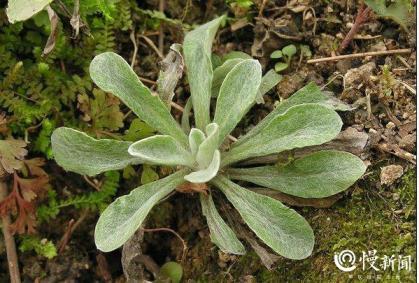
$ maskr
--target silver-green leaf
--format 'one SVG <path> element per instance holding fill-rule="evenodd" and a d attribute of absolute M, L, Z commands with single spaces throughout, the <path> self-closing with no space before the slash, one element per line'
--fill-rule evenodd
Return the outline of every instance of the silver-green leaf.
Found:
<path fill-rule="evenodd" d="M 9 0 L 7 10 L 6 8 L 6 13 L 8 17 L 10 23 L 14 23 L 20 21 L 24 21 L 30 18 L 44 9 L 48 5 L 54 0 Z"/>
<path fill-rule="evenodd" d="M 233 58 L 235 59 L 230 59 L 226 61 L 220 66 L 215 69 L 214 70 L 213 74 L 212 87 L 212 97 L 217 97 L 219 93 L 220 88 L 225 78 L 230 71 L 238 64 L 244 61 L 244 59 L 240 58 Z"/>
<path fill-rule="evenodd" d="M 314 244 L 314 234 L 308 222 L 300 215 L 292 209 L 285 206 L 280 202 L 269 197 L 258 194 L 241 187 L 223 176 L 218 176 L 211 181 L 222 191 L 237 210 L 246 223 L 262 241 L 274 250 L 278 254 L 291 259 L 303 259 L 309 256 L 312 252 Z"/>
<path fill-rule="evenodd" d="M 239 63 L 228 73 L 221 86 L 219 94 L 217 99 L 216 108 L 213 121 L 219 125 L 220 135 L 218 144 L 222 143 L 224 139 L 236 126 L 254 103 L 260 86 L 262 74 L 260 63 L 256 60 L 248 59 Z"/>
<path fill-rule="evenodd" d="M 219 128 L 217 124 L 215 123 L 211 123 L 206 126 L 206 137 L 204 141 L 199 145 L 198 151 L 196 156 L 196 160 L 198 164 L 201 169 L 207 168 L 210 163 L 211 163 L 213 159 L 214 153 L 217 149 L 217 143 L 219 139 Z"/>
<path fill-rule="evenodd" d="M 199 129 L 204 130 L 206 125 L 210 122 L 210 103 L 213 72 L 211 60 L 211 53 L 212 43 L 219 26 L 224 17 L 222 16 L 211 21 L 193 30 L 186 34 L 183 44 L 183 48 L 185 63 L 187 69 L 187 73 L 190 86 L 192 100 L 195 117 L 196 125 Z"/>
<path fill-rule="evenodd" d="M 257 103 L 264 103 L 263 95 L 265 94 L 274 87 L 282 80 L 282 76 L 275 71 L 276 70 L 271 69 L 262 77 L 262 81 L 261 82 L 256 100 Z"/>
<path fill-rule="evenodd" d="M 167 177 L 151 183 L 146 184 L 131 191 L 130 194 L 120 197 L 108 206 L 100 216 L 95 229 L 95 242 L 98 249 L 105 252 L 108 252 L 116 249 L 123 245 L 135 232 L 140 226 L 152 208 L 163 198 L 184 182 L 185 171 L 179 171 Z"/>
<path fill-rule="evenodd" d="M 95 139 L 82 132 L 69 128 L 62 127 L 55 130 L 51 137 L 52 150 L 55 159 L 58 164 L 66 170 L 85 175 L 93 176 L 106 171 L 122 169 L 129 165 L 143 163 L 140 158 L 132 156 L 128 153 L 128 148 L 133 143 L 129 142 L 106 139 Z"/>
<path fill-rule="evenodd" d="M 166 135 L 157 135 L 140 140 L 134 143 L 128 148 L 128 153 L 143 160 L 153 164 L 170 165 L 183 165 L 192 167 L 194 163 L 194 159 L 191 153 L 184 148 L 177 140 L 170 136 Z"/>
<path fill-rule="evenodd" d="M 148 88 L 142 84 L 137 75 L 123 58 L 117 54 L 110 52 L 105 52 L 95 57 L 90 64 L 90 75 L 95 83 L 104 91 L 110 92 L 122 100 L 137 116 L 162 134 L 169 135 L 175 138 L 185 146 L 188 144 L 186 135 L 178 124 L 171 115 L 169 110 L 159 97 L 153 96 Z"/>
<path fill-rule="evenodd" d="M 226 152 L 222 159 L 222 166 L 224 166 L 242 160 L 253 157 L 262 156 L 302 147 L 322 144 L 331 140 L 339 134 L 342 126 L 342 122 L 339 116 L 334 110 L 318 104 L 303 104 L 289 108 L 283 115 L 278 115 L 263 128 L 258 134 L 238 145 L 233 145 L 230 151 Z"/>
<path fill-rule="evenodd" d="M 217 175 L 220 165 L 220 154 L 219 150 L 216 150 L 213 155 L 212 161 L 211 162 L 208 166 L 208 167 L 198 171 L 193 172 L 185 176 L 185 180 L 186 180 L 192 183 L 205 183 L 209 181 Z"/>
<path fill-rule="evenodd" d="M 196 159 L 196 155 L 198 151 L 199 147 L 205 139 L 206 138 L 204 133 L 200 130 L 196 128 L 192 128 L 190 131 L 189 136 L 189 141 L 190 149 L 192 154 Z"/>
<path fill-rule="evenodd" d="M 272 166 L 264 166 L 252 168 L 229 169 L 228 174 L 231 179 L 246 181 L 302 198 L 324 198 L 336 194 L 345 190 L 353 184 L 364 174 L 366 167 L 362 161 L 356 156 L 350 153 L 346 152 L 330 150 L 313 153 L 293 161 L 284 165 Z"/>
<path fill-rule="evenodd" d="M 288 109 L 294 106 L 303 104 L 312 103 L 317 103 L 336 110 L 350 110 L 341 103 L 338 103 L 336 98 L 333 98 L 327 95 L 315 84 L 315 83 L 311 82 L 296 92 L 289 98 L 282 102 L 260 122 L 253 128 L 244 136 L 239 139 L 235 144 L 236 146 L 250 139 L 257 134 L 268 124 L 276 117 L 281 114 L 285 113 Z"/>
<path fill-rule="evenodd" d="M 202 208 L 203 213 L 206 218 L 210 232 L 210 237 L 212 242 L 217 245 L 220 250 L 226 253 L 241 255 L 245 254 L 245 249 L 243 245 L 237 238 L 235 234 L 231 228 L 226 224 L 219 214 L 216 208 L 212 198 L 212 194 L 205 195 L 201 193 L 200 196 L 200 200 Z"/>

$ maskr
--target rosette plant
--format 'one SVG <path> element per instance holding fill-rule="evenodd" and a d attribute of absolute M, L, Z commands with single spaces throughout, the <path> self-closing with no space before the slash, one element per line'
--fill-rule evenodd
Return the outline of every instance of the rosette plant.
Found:
<path fill-rule="evenodd" d="M 108 170 L 117 170 L 134 164 L 172 165 L 176 172 L 164 178 L 133 189 L 130 194 L 119 197 L 102 212 L 95 228 L 95 243 L 99 249 L 106 252 L 114 250 L 124 244 L 141 225 L 149 212 L 157 203 L 179 187 L 187 185 L 209 188 L 198 193 L 203 213 L 206 217 L 212 241 L 225 253 L 244 254 L 245 248 L 233 231 L 219 214 L 213 201 L 211 190 L 220 190 L 239 213 L 246 224 L 262 241 L 280 255 L 292 259 L 303 259 L 311 254 L 314 243 L 313 231 L 307 221 L 295 211 L 277 200 L 245 188 L 238 184 L 251 183 L 302 198 L 321 198 L 331 196 L 348 188 L 365 172 L 365 166 L 359 158 L 347 152 L 335 151 L 318 151 L 277 166 L 240 167 L 240 162 L 253 158 L 326 143 L 336 137 L 341 130 L 342 122 L 329 99 L 314 83 L 308 85 L 283 102 L 256 126 L 232 144 L 227 137 L 250 109 L 267 89 L 268 80 L 262 76 L 261 66 L 257 60 L 242 58 L 229 59 L 213 70 L 211 59 L 211 45 L 222 18 L 220 17 L 186 34 L 182 47 L 190 89 L 195 123 L 192 129 L 180 126 L 172 116 L 167 104 L 143 85 L 126 61 L 116 53 L 102 53 L 94 58 L 90 66 L 90 75 L 98 87 L 119 97 L 137 116 L 156 130 L 159 134 L 133 142 L 105 139 L 95 139 L 79 131 L 64 127 L 56 129 L 52 136 L 52 147 L 56 162 L 67 170 L 86 175 L 95 175 Z M 211 112 L 210 103 L 216 98 L 215 110 Z"/>

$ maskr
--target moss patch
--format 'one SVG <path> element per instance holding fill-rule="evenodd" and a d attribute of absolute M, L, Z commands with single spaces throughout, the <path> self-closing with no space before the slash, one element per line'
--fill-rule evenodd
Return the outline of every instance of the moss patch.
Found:
<path fill-rule="evenodd" d="M 415 282 L 416 265 L 413 261 L 416 257 L 415 250 L 416 226 L 415 227 L 416 211 L 415 191 L 416 185 L 415 172 L 411 169 L 405 173 L 398 185 L 394 187 L 380 187 L 379 182 L 379 168 L 356 186 L 354 190 L 332 207 L 327 209 L 319 209 L 305 208 L 301 212 L 313 227 L 316 237 L 316 245 L 312 256 L 302 261 L 294 261 L 281 258 L 276 269 L 269 271 L 260 264 L 260 259 L 252 252 L 232 260 L 224 267 L 208 265 L 208 258 L 216 259 L 217 255 L 214 251 L 206 252 L 206 256 L 202 256 L 203 247 L 208 248 L 207 244 L 192 247 L 192 251 L 200 250 L 198 258 L 188 258 L 194 263 L 185 265 L 185 276 L 189 275 L 201 282 L 229 282 L 244 279 L 251 280 L 245 282 L 353 282 L 357 281 L 410 282 Z M 334 254 L 346 249 L 352 250 L 357 257 L 357 267 L 353 272 L 342 272 L 334 264 Z M 412 259 L 412 270 L 398 272 L 398 263 L 396 260 L 394 272 L 389 269 L 382 271 L 382 259 L 384 255 L 406 256 L 411 255 Z M 366 269 L 362 270 L 362 261 L 358 261 L 362 256 L 362 251 L 366 252 L 376 250 L 377 261 L 375 265 L 381 271 L 374 271 L 366 262 Z M 203 260 L 206 264 L 199 264 L 198 260 Z"/>

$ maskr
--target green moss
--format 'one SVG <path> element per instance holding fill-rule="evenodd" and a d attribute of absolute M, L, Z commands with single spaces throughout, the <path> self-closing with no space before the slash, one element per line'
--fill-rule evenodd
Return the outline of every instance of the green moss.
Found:
<path fill-rule="evenodd" d="M 252 275 L 255 282 L 360 282 L 375 281 L 392 282 L 415 282 L 416 267 L 412 261 L 412 271 L 397 272 L 397 261 L 394 271 L 387 271 L 362 270 L 362 262 L 357 262 L 358 267 L 352 272 L 342 272 L 334 264 L 334 254 L 347 249 L 352 250 L 358 258 L 362 258 L 362 251 L 366 252 L 376 249 L 378 258 L 376 265 L 379 269 L 382 261 L 380 258 L 385 255 L 389 256 L 393 255 L 411 255 L 412 259 L 416 258 L 415 249 L 416 230 L 415 225 L 415 187 L 416 180 L 414 170 L 410 169 L 404 175 L 397 186 L 389 188 L 379 186 L 379 172 L 378 167 L 366 180 L 359 182 L 358 186 L 350 193 L 329 209 L 319 209 L 307 208 L 300 211 L 308 220 L 312 226 L 316 236 L 316 243 L 313 255 L 303 261 L 294 261 L 287 259 L 280 259 L 275 270 L 270 271 L 261 265 L 260 260 L 254 252 L 248 252 L 245 256 L 239 257 L 234 264 L 230 263 L 226 268 L 210 267 L 206 264 L 195 266 L 194 274 L 201 274 L 200 282 L 227 282 L 229 277 L 235 281 L 247 275 Z M 224 276 L 227 269 L 230 276 Z M 207 273 L 200 269 L 204 267 Z"/>

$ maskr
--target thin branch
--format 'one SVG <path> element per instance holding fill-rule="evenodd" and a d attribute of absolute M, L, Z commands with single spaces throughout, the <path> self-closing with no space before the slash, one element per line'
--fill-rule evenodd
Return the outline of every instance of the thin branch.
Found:
<path fill-rule="evenodd" d="M 130 34 L 130 38 L 133 44 L 134 48 L 134 49 L 131 62 L 131 68 L 135 68 L 134 67 L 136 61 L 136 58 L 138 50 L 138 46 L 136 42 L 135 31 L 134 29 L 133 29 Z"/>
<path fill-rule="evenodd" d="M 10 217 L 7 213 L 7 215 L 1 217 L 2 221 L 2 230 L 4 238 L 6 249 L 8 265 L 10 276 L 10 283 L 19 283 L 21 282 L 19 270 L 18 260 L 14 238 L 10 231 L 10 224 L 11 222 Z M 6 184 L 2 181 L 0 181 L 0 201 L 4 199 L 7 195 L 7 188 Z"/>
<path fill-rule="evenodd" d="M 59 254 L 62 254 L 65 248 L 70 240 L 73 233 L 80 224 L 84 221 L 87 216 L 89 212 L 89 210 L 88 209 L 84 209 L 81 215 L 77 221 L 75 222 L 74 223 L 74 219 L 71 219 L 67 227 L 66 231 L 60 240 L 59 245 Z"/>
<path fill-rule="evenodd" d="M 156 46 L 152 40 L 148 37 L 144 35 L 140 35 L 139 37 L 144 39 L 144 40 L 156 53 L 160 58 L 160 59 L 164 59 L 164 57 L 162 53 L 160 51 Z"/>
<path fill-rule="evenodd" d="M 389 153 L 398 157 L 402 159 L 406 160 L 415 165 L 416 165 L 416 156 L 398 147 L 397 145 L 384 143 L 380 143 L 375 146 L 378 150 L 379 150 L 383 152 Z"/>
<path fill-rule="evenodd" d="M 161 20 L 159 30 L 158 47 L 161 54 L 164 54 L 164 29 L 162 21 Z M 159 0 L 159 12 L 164 13 L 165 5 L 165 0 Z"/>
<path fill-rule="evenodd" d="M 351 54 L 335 56 L 322 58 L 312 59 L 307 61 L 308 64 L 320 63 L 322 62 L 337 61 L 347 59 L 360 58 L 370 56 L 382 56 L 396 54 L 408 54 L 412 52 L 411 49 L 397 49 L 395 50 L 377 51 L 371 52 L 367 52 Z"/>
<path fill-rule="evenodd" d="M 362 4 L 358 11 L 355 21 L 350 30 L 342 42 L 340 46 L 340 51 L 343 51 L 349 44 L 353 39 L 354 37 L 358 32 L 361 26 L 369 19 L 370 15 L 372 12 L 371 8 L 367 7 L 367 9 L 364 4 Z"/>
<path fill-rule="evenodd" d="M 140 228 L 145 232 L 169 232 L 175 235 L 181 242 L 183 246 L 183 250 L 182 257 L 181 261 L 183 262 L 184 260 L 188 249 L 186 241 L 176 232 L 173 230 L 169 228 Z"/>

